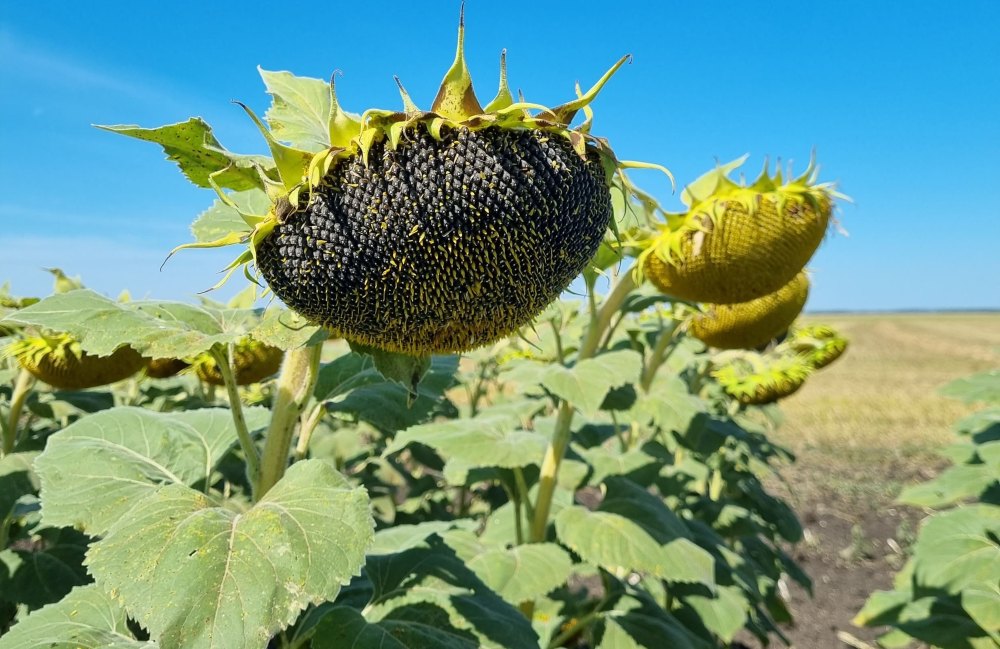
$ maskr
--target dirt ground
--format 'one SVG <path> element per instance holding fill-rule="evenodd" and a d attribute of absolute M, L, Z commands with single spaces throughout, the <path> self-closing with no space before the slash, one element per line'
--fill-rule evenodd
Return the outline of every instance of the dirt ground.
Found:
<path fill-rule="evenodd" d="M 806 528 L 806 538 L 792 553 L 814 581 L 814 597 L 791 585 L 789 592 L 790 606 L 797 623 L 785 631 L 795 649 L 839 649 L 872 647 L 881 630 L 856 628 L 850 623 L 873 590 L 890 588 L 894 574 L 902 566 L 926 512 L 900 506 L 893 501 L 903 486 L 930 478 L 946 466 L 937 451 L 956 440 L 950 428 L 956 419 L 978 408 L 937 396 L 936 389 L 950 380 L 1000 366 L 1000 314 L 898 314 L 811 317 L 810 321 L 831 323 L 851 338 L 851 348 L 842 360 L 811 378 L 801 391 L 781 404 L 786 420 L 775 439 L 793 449 L 799 460 L 781 471 L 781 479 L 771 478 L 769 487 L 791 501 Z M 741 637 L 748 648 L 760 645 Z"/>

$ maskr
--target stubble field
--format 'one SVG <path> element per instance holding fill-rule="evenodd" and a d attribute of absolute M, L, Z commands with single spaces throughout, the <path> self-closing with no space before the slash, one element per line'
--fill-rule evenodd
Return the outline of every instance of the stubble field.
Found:
<path fill-rule="evenodd" d="M 830 315 L 814 316 L 806 320 L 831 324 L 850 339 L 851 348 L 841 360 L 811 378 L 801 391 L 781 403 L 785 421 L 774 438 L 797 454 L 798 461 L 772 480 L 771 488 L 789 498 L 802 519 L 807 537 L 795 552 L 814 581 L 814 598 L 793 589 L 790 594 L 797 625 L 786 632 L 797 649 L 831 649 L 871 642 L 878 634 L 871 630 L 854 628 L 849 622 L 872 590 L 889 587 L 895 571 L 901 566 L 925 512 L 895 505 L 894 499 L 904 485 L 929 478 L 946 465 L 937 452 L 956 440 L 951 428 L 954 421 L 978 408 L 937 395 L 937 389 L 947 382 L 977 372 L 1000 367 L 1000 313 Z"/>

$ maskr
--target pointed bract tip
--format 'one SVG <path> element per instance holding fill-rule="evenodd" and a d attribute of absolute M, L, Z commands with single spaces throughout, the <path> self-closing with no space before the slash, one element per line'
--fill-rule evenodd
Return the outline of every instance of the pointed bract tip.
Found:
<path fill-rule="evenodd" d="M 393 78 L 395 81 L 399 90 L 404 107 L 404 112 L 409 113 L 416 113 L 420 112 L 419 108 L 415 105 L 402 83 L 399 77 L 394 75 Z"/>
<path fill-rule="evenodd" d="M 431 108 L 432 111 L 444 117 L 461 121 L 483 113 L 483 109 L 474 92 L 471 78 L 464 55 L 464 2 L 460 14 L 456 53 L 455 60 L 442 81 L 440 88 Z"/>
<path fill-rule="evenodd" d="M 500 56 L 500 77 L 498 93 L 483 109 L 486 113 L 495 113 L 512 105 L 514 102 L 513 96 L 508 85 L 506 63 L 506 49 L 502 49 Z"/>

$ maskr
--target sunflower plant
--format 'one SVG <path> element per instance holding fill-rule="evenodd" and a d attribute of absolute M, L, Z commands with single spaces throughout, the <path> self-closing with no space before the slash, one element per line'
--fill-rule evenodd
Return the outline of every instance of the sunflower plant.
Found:
<path fill-rule="evenodd" d="M 757 352 L 718 352 L 691 334 L 712 305 L 756 300 L 794 280 L 823 236 L 833 195 L 809 178 L 788 184 L 770 177 L 748 188 L 699 181 L 686 191 L 699 215 L 678 220 L 633 186 L 628 170 L 661 166 L 623 160 L 594 128 L 591 103 L 628 57 L 559 107 L 542 106 L 511 95 L 502 56 L 499 89 L 491 102 L 479 101 L 464 61 L 464 26 L 460 26 L 456 56 L 430 109 L 418 108 L 400 84 L 403 110 L 345 111 L 333 83 L 261 70 L 272 104 L 262 119 L 245 108 L 265 140 L 269 156 L 228 152 L 199 118 L 163 127 L 109 126 L 108 130 L 157 143 L 194 184 L 215 191 L 216 201 L 191 227 L 195 240 L 177 248 L 237 247 L 228 275 L 246 275 L 253 288 L 234 304 L 114 301 L 79 286 L 30 304 L 9 302 L 0 321 L 5 336 L 33 328 L 72 337 L 81 353 L 103 358 L 128 348 L 147 368 L 110 387 L 35 386 L 34 397 L 101 404 L 62 418 L 16 408 L 7 389 L 0 494 L 0 649 L 47 646 L 174 648 L 503 648 L 727 647 L 742 633 L 770 642 L 792 616 L 781 594 L 784 579 L 810 584 L 787 550 L 803 533 L 792 509 L 765 489 L 763 479 L 791 454 L 767 440 L 775 408 L 731 388 L 719 367 Z M 755 219 L 809 221 L 811 230 L 792 260 L 740 295 L 682 294 L 666 271 L 762 252 L 752 245 L 722 253 L 722 244 L 684 243 L 738 223 L 742 209 Z M 804 355 L 777 344 L 772 367 L 806 362 Z M 6 356 L 3 381 L 17 380 L 20 355 Z M 585 300 L 569 300 L 565 289 L 582 276 Z M 253 308 L 260 291 L 290 307 Z M 774 337 L 802 307 L 798 304 L 765 334 Z M 806 352 L 822 344 L 816 330 L 803 338 Z M 703 206 L 720 190 L 718 214 Z M 244 365 L 265 360 L 272 364 L 251 373 Z"/>

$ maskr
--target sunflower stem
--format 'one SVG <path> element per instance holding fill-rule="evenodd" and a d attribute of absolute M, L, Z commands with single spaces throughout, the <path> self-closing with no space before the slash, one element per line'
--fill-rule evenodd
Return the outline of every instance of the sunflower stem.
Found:
<path fill-rule="evenodd" d="M 650 358 L 642 374 L 640 384 L 642 391 L 648 393 L 657 372 L 669 355 L 668 350 L 673 340 L 676 331 L 679 325 L 678 321 L 674 320 L 669 327 L 662 329 L 659 337 L 655 345 L 652 350 Z"/>
<path fill-rule="evenodd" d="M 304 459 L 308 450 L 312 435 L 326 413 L 326 402 L 321 402 L 316 405 L 306 418 L 305 416 L 300 426 L 299 435 L 295 450 L 295 462 Z"/>
<path fill-rule="evenodd" d="M 538 490 L 530 537 L 532 543 L 544 542 L 551 511 L 551 507 L 561 463 L 570 440 L 574 408 L 570 402 L 564 400 L 560 403 L 553 436 L 546 450 L 539 477 Z M 592 357 L 596 351 L 603 334 L 608 328 L 615 313 L 619 311 L 627 296 L 636 287 L 632 272 L 624 272 L 599 309 L 593 309 L 591 323 L 580 346 L 576 361 L 578 363 Z M 596 306 L 596 301 L 593 297 L 593 286 L 587 286 L 591 299 L 591 304 Z"/>
<path fill-rule="evenodd" d="M 272 418 L 266 434 L 257 489 L 256 499 L 263 497 L 283 476 L 289 463 L 289 455 L 295 426 L 306 404 L 311 397 L 316 383 L 322 349 L 322 342 L 287 352 L 277 381 L 277 392 L 272 412 Z"/>
<path fill-rule="evenodd" d="M 7 424 L 3 430 L 2 450 L 0 457 L 10 454 L 14 451 L 18 430 L 18 425 L 22 409 L 27 398 L 30 394 L 34 378 L 27 370 L 21 369 L 14 386 L 11 396 L 11 401 Z"/>
<path fill-rule="evenodd" d="M 210 351 L 218 367 L 227 391 L 232 416 L 241 448 L 244 454 L 247 465 L 247 472 L 252 491 L 256 495 L 260 469 L 260 460 L 256 447 L 248 430 L 238 390 L 234 371 L 233 358 L 234 345 L 230 344 L 226 355 L 219 346 L 213 346 Z"/>

